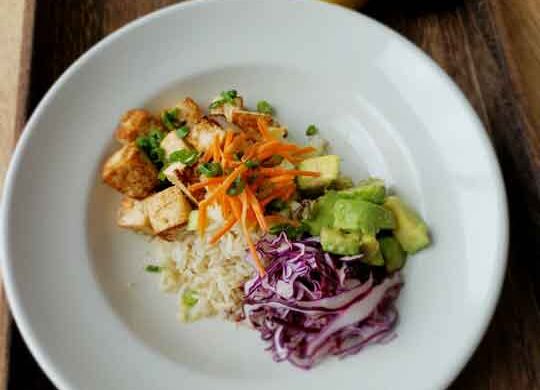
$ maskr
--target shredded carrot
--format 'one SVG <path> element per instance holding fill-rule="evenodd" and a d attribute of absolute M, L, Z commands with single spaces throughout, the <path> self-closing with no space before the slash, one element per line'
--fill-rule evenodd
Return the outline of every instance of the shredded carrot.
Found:
<path fill-rule="evenodd" d="M 270 141 L 264 142 L 257 147 L 257 153 L 261 153 L 280 145 L 281 143 L 282 142 L 275 140 Z"/>
<path fill-rule="evenodd" d="M 201 158 L 200 161 L 204 163 L 209 161 L 212 157 L 212 153 L 213 151 L 212 144 L 205 152 Z"/>
<path fill-rule="evenodd" d="M 195 191 L 209 186 L 213 184 L 217 184 L 223 182 L 224 178 L 224 177 L 220 176 L 222 177 L 215 177 L 209 178 L 204 181 L 197 183 L 194 184 L 188 187 L 189 191 Z"/>
<path fill-rule="evenodd" d="M 242 133 L 233 138 L 233 139 L 227 146 L 224 150 L 225 153 L 230 154 L 236 151 L 244 141 L 246 137 L 244 133 Z"/>
<path fill-rule="evenodd" d="M 247 195 L 245 190 L 240 195 L 242 205 L 241 222 L 244 235 L 256 267 L 258 270 L 260 276 L 263 277 L 266 273 L 266 272 L 260 258 L 258 253 L 251 239 L 247 226 L 246 219 L 248 206 Z"/>
<path fill-rule="evenodd" d="M 211 195 L 200 203 L 201 205 L 205 206 L 211 203 L 221 192 L 225 192 L 230 186 L 236 178 L 243 174 L 248 168 L 243 164 L 237 167 L 225 180 Z"/>
<path fill-rule="evenodd" d="M 293 182 L 294 178 L 294 176 L 290 175 L 282 175 L 278 176 L 275 176 L 269 179 L 271 180 L 268 180 L 272 183 L 277 184 L 291 182 Z"/>
<path fill-rule="evenodd" d="M 251 191 L 247 186 L 244 191 L 245 191 L 247 195 L 247 199 L 252 210 L 259 225 L 265 233 L 268 229 L 264 215 L 264 211 L 261 206 L 255 195 Z"/>
<path fill-rule="evenodd" d="M 232 142 L 234 135 L 233 131 L 230 129 L 229 128 L 226 132 L 226 134 L 224 144 L 224 150 L 226 150 L 229 144 Z"/>
<path fill-rule="evenodd" d="M 288 190 L 287 186 L 284 188 L 280 188 L 273 191 L 266 197 L 262 200 L 261 199 L 260 203 L 262 207 L 266 207 L 269 203 L 275 199 L 282 198 Z"/>
<path fill-rule="evenodd" d="M 291 198 L 295 191 L 296 190 L 294 186 L 291 186 L 286 190 L 284 195 L 284 199 L 287 200 L 290 198 Z"/>
<path fill-rule="evenodd" d="M 200 205 L 199 208 L 197 229 L 200 236 L 202 236 L 203 235 L 206 228 L 207 220 L 206 206 Z"/>
<path fill-rule="evenodd" d="M 226 233 L 236 224 L 238 220 L 235 218 L 230 218 L 223 227 L 219 229 L 211 239 L 209 244 L 214 244 Z"/>
<path fill-rule="evenodd" d="M 226 196 L 227 199 L 234 215 L 238 220 L 241 218 L 241 204 L 238 203 L 240 202 L 236 197 L 232 197 Z"/>
<path fill-rule="evenodd" d="M 293 153 L 299 155 L 304 154 L 311 153 L 316 151 L 316 148 L 312 147 L 302 147 L 304 148 L 300 148 Z"/>

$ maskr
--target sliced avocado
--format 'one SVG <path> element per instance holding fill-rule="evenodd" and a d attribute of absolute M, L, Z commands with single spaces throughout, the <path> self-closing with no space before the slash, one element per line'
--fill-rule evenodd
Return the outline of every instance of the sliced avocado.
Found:
<path fill-rule="evenodd" d="M 396 196 L 389 196 L 384 203 L 384 207 L 393 212 L 396 220 L 396 226 L 394 232 L 395 236 L 405 251 L 410 254 L 416 253 L 430 244 L 430 238 L 428 232 L 427 226 L 417 213 L 404 203 L 401 199 Z"/>
<path fill-rule="evenodd" d="M 383 204 L 386 196 L 386 190 L 385 185 L 383 180 L 375 178 L 370 178 L 360 182 L 357 186 L 346 190 L 340 191 L 340 196 L 347 198 L 352 198 L 359 199 L 367 201 L 378 204 Z"/>
<path fill-rule="evenodd" d="M 380 249 L 380 245 L 374 235 L 368 234 L 364 234 L 361 239 L 360 248 L 361 252 L 363 252 L 365 256 L 362 260 L 368 264 L 376 266 L 380 266 L 384 265 L 384 260 L 381 253 Z"/>
<path fill-rule="evenodd" d="M 395 219 L 391 212 L 381 206 L 359 199 L 339 199 L 335 202 L 334 209 L 334 228 L 349 230 L 360 230 L 365 234 L 375 235 L 380 229 L 393 229 L 395 226 Z"/>
<path fill-rule="evenodd" d="M 334 223 L 334 206 L 338 198 L 336 191 L 328 191 L 325 195 L 320 197 L 315 203 L 309 217 L 304 221 L 309 228 L 310 234 L 317 237 L 320 234 L 322 227 L 332 227 Z"/>
<path fill-rule="evenodd" d="M 392 272 L 396 271 L 400 269 L 405 265 L 406 259 L 406 252 L 405 252 L 397 239 L 391 236 L 389 237 L 384 237 L 379 240 L 381 252 L 384 259 L 385 265 L 388 272 Z"/>
<path fill-rule="evenodd" d="M 323 227 L 320 232 L 321 243 L 324 251 L 340 255 L 355 255 L 360 253 L 361 236 L 359 232 L 344 232 L 327 227 Z"/>
<path fill-rule="evenodd" d="M 332 184 L 339 176 L 340 164 L 340 158 L 336 155 L 326 155 L 324 156 L 308 158 L 299 163 L 298 169 L 305 171 L 310 171 L 319 172 L 321 176 L 317 177 L 299 176 L 298 179 L 298 186 L 300 190 L 311 191 L 320 191 Z"/>
<path fill-rule="evenodd" d="M 196 231 L 198 226 L 198 215 L 199 211 L 197 210 L 192 210 L 189 215 L 188 217 L 187 230 L 190 231 Z"/>

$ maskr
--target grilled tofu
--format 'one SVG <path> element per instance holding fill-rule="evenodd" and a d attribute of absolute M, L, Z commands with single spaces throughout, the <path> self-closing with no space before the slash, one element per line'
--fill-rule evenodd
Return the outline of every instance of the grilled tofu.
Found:
<path fill-rule="evenodd" d="M 224 137 L 225 131 L 214 121 L 204 116 L 200 121 L 192 126 L 186 138 L 189 143 L 195 147 L 198 151 L 203 152 L 209 148 L 213 142 L 215 136 Z"/>
<path fill-rule="evenodd" d="M 179 109 L 179 120 L 185 121 L 187 125 L 191 127 L 196 123 L 200 121 L 203 116 L 203 113 L 198 104 L 194 100 L 189 97 L 186 97 L 180 102 L 175 106 Z"/>
<path fill-rule="evenodd" d="M 190 147 L 184 142 L 182 138 L 178 137 L 175 131 L 170 131 L 161 142 L 160 147 L 165 151 L 165 155 L 167 158 L 174 152 L 183 149 L 190 149 Z"/>
<path fill-rule="evenodd" d="M 267 114 L 249 111 L 241 110 L 236 110 L 232 112 L 232 123 L 236 125 L 245 131 L 248 130 L 254 130 L 258 129 L 257 121 L 260 119 L 264 120 L 270 126 L 273 121 L 272 116 Z"/>
<path fill-rule="evenodd" d="M 226 117 L 227 121 L 232 123 L 233 112 L 239 110 L 243 109 L 243 97 L 235 97 L 231 103 L 225 103 L 217 107 L 210 109 L 210 115 L 223 115 Z"/>
<path fill-rule="evenodd" d="M 117 216 L 117 222 L 118 226 L 132 230 L 140 233 L 152 235 L 155 233 L 152 228 L 145 208 L 144 201 L 140 201 L 129 197 L 123 197 Z"/>
<path fill-rule="evenodd" d="M 102 177 L 105 183 L 109 185 L 125 195 L 137 199 L 141 199 L 150 195 L 159 183 L 158 176 L 158 171 L 152 163 L 143 152 L 139 150 L 135 143 L 130 143 L 125 145 L 111 156 L 106 162 L 102 171 Z"/>
<path fill-rule="evenodd" d="M 174 235 L 175 231 L 187 223 L 191 209 L 190 204 L 179 188 L 173 186 L 151 196 L 144 201 L 146 211 L 152 228 L 155 233 L 165 239 L 170 238 Z"/>
<path fill-rule="evenodd" d="M 122 117 L 116 131 L 116 137 L 119 142 L 124 143 L 129 143 L 135 141 L 140 135 L 145 135 L 153 128 L 160 128 L 160 123 L 158 119 L 153 116 L 150 112 L 142 109 L 135 109 L 126 112 Z"/>

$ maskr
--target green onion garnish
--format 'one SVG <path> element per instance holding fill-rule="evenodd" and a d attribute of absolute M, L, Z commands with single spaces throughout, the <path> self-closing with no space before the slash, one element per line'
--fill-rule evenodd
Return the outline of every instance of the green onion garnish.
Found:
<path fill-rule="evenodd" d="M 162 267 L 161 266 L 153 265 L 146 265 L 145 270 L 146 272 L 153 273 L 158 273 L 162 271 Z"/>
<path fill-rule="evenodd" d="M 196 150 L 190 149 L 182 149 L 172 153 L 169 157 L 169 163 L 180 162 L 186 165 L 190 166 L 194 165 L 197 161 L 200 155 Z"/>
<path fill-rule="evenodd" d="M 249 168 L 253 169 L 259 166 L 259 162 L 252 160 L 247 160 L 244 164 Z"/>
<path fill-rule="evenodd" d="M 257 103 L 257 111 L 261 113 L 272 115 L 273 115 L 274 111 L 273 107 L 267 101 L 263 100 Z"/>
<path fill-rule="evenodd" d="M 213 177 L 218 176 L 222 174 L 222 168 L 220 164 L 215 162 L 213 163 L 207 163 L 201 164 L 198 168 L 199 173 L 205 176 L 209 177 Z"/>
<path fill-rule="evenodd" d="M 314 125 L 310 125 L 306 130 L 306 135 L 309 136 L 313 136 L 317 134 L 318 132 L 318 128 Z"/>
<path fill-rule="evenodd" d="M 242 193 L 245 187 L 245 183 L 242 179 L 241 177 L 237 177 L 230 186 L 227 191 L 227 194 L 231 196 L 236 196 Z"/>
<path fill-rule="evenodd" d="M 188 135 L 190 130 L 189 129 L 187 126 L 182 126 L 176 130 L 176 135 L 180 138 L 184 138 Z"/>

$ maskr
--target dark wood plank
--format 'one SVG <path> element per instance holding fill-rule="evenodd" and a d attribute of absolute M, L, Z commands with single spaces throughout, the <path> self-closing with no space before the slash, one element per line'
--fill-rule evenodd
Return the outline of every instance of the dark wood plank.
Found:
<path fill-rule="evenodd" d="M 433 0 L 372 0 L 366 12 L 401 32 L 427 52 L 444 68 L 463 90 L 482 119 L 495 147 L 503 169 L 510 203 L 511 219 L 511 245 L 509 267 L 501 300 L 493 321 L 476 354 L 452 387 L 456 389 L 540 389 L 540 312 L 538 308 L 540 265 L 536 260 L 540 254 L 540 205 L 540 150 L 539 135 L 528 112 L 530 108 L 516 84 L 515 60 L 505 44 L 508 40 L 508 28 L 501 3 L 509 4 L 509 0 L 473 0 L 467 1 Z M 97 40 L 137 17 L 175 1 L 141 0 L 84 0 L 80 2 L 43 0 L 38 2 L 31 90 L 30 109 L 34 106 L 62 71 Z M 17 332 L 13 333 L 10 389 L 53 389 L 28 353 Z"/>

